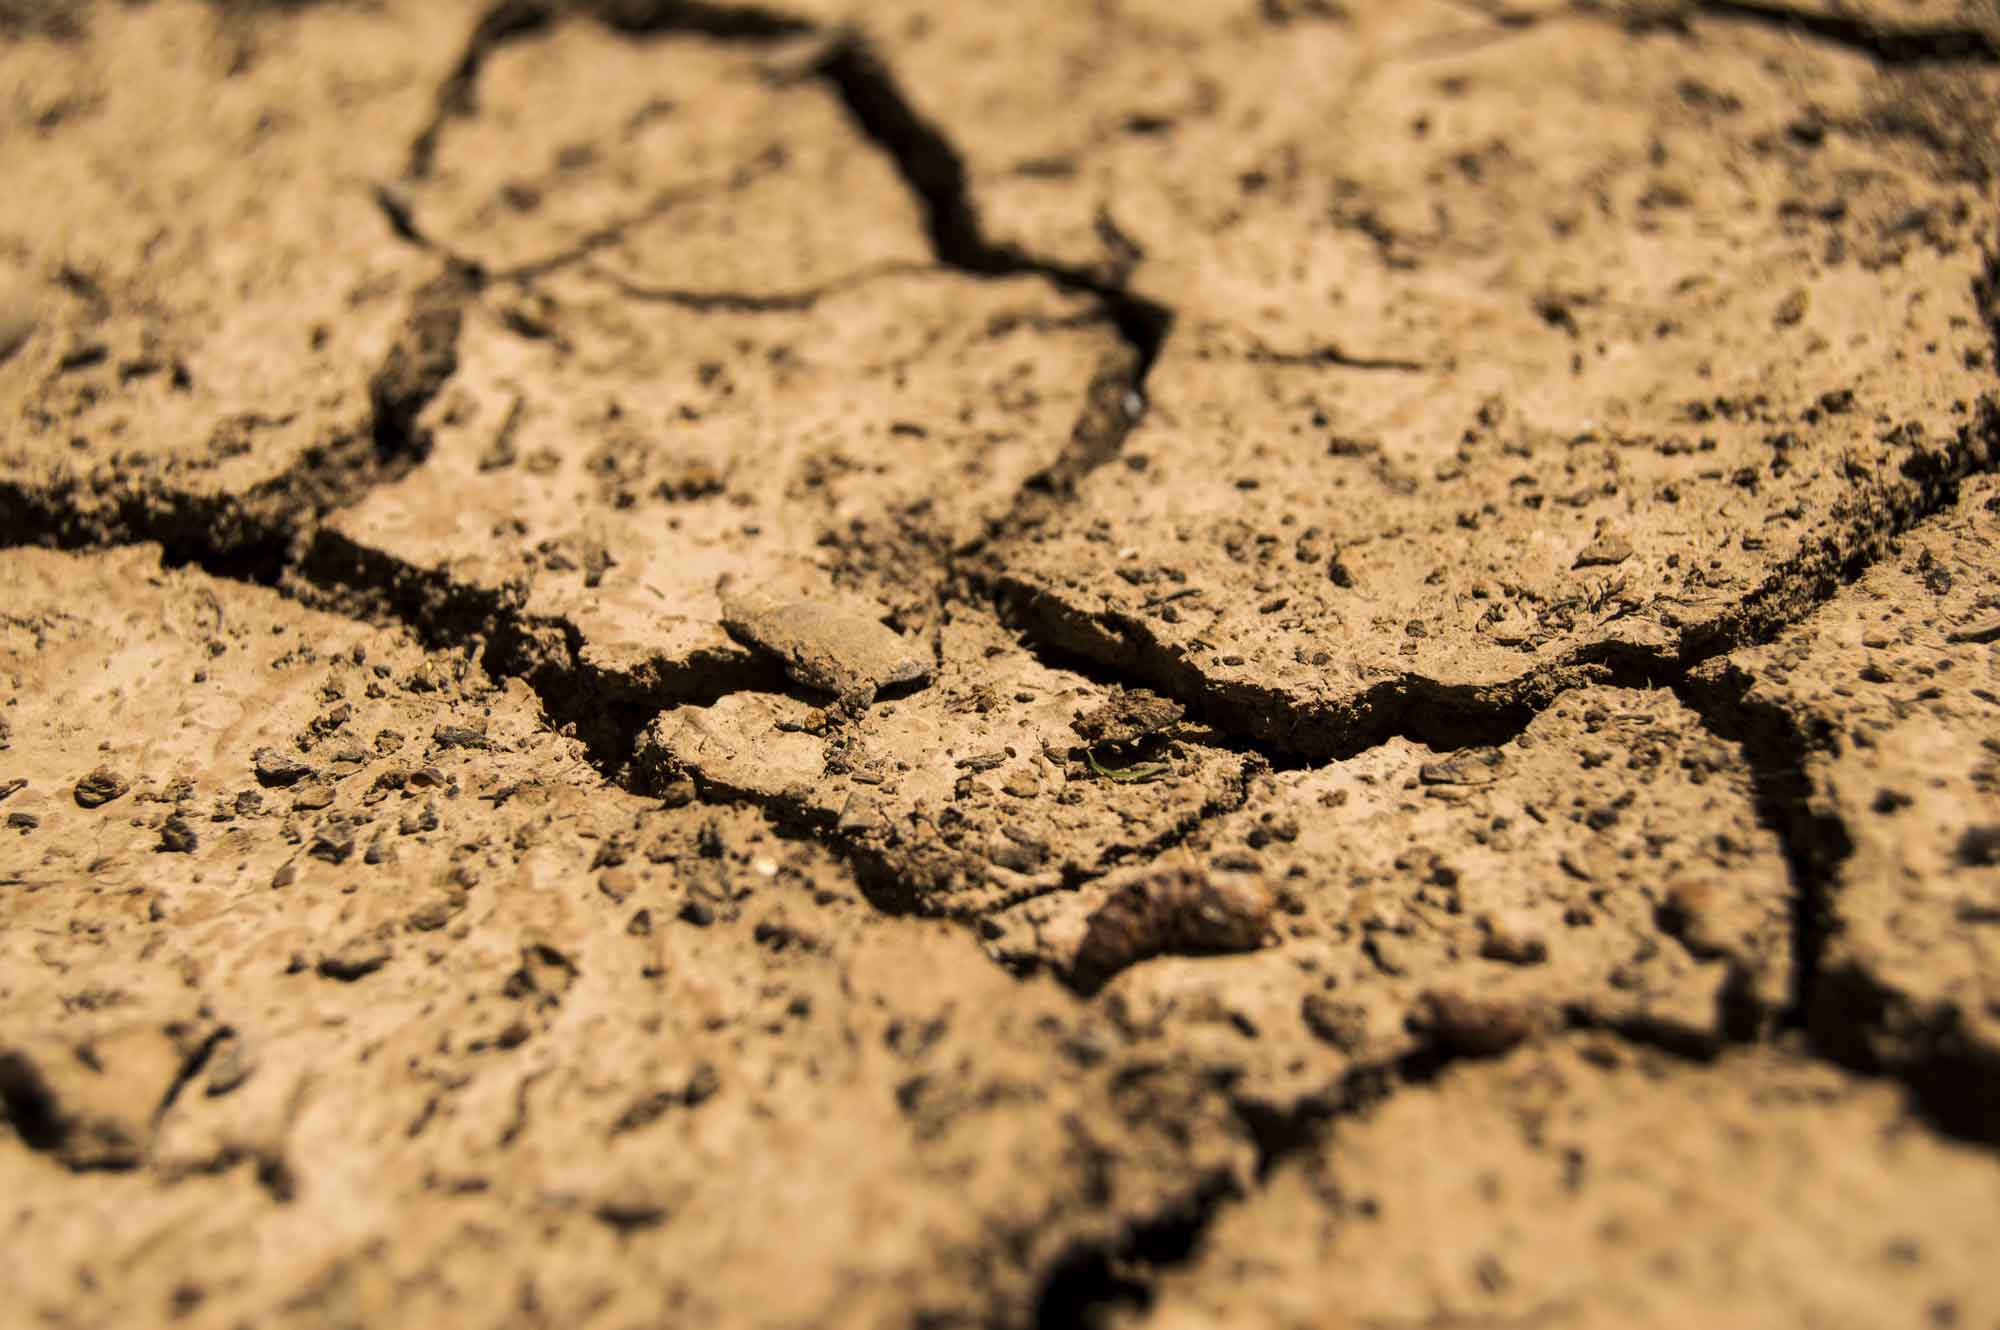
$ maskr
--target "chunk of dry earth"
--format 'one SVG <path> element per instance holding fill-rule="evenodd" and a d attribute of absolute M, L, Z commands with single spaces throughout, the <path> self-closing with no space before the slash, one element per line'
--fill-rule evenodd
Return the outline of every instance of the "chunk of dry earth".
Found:
<path fill-rule="evenodd" d="M 1990 1324 L 1999 1315 L 1981 1235 L 2000 1199 L 2000 1169 L 1988 1153 L 1936 1141 L 1912 1122 L 1890 1089 L 1757 1050 L 1696 1067 L 1585 1035 L 1517 1053 L 1496 1064 L 1458 1066 L 1340 1126 L 1275 1172 L 1257 1198 L 1223 1215 L 1187 1269 L 1164 1279 L 1155 1307 L 1131 1324 L 1201 1327 L 1222 1320 L 1286 1327 L 1442 1323 L 1682 1326 Z"/>
<path fill-rule="evenodd" d="M 1965 1131 L 1985 1136 L 2000 1126 L 2000 744 L 2000 485 L 1986 476 L 1968 484 L 1955 505 L 1913 532 L 1849 589 L 1774 642 L 1705 666 L 1698 683 L 1747 728 L 1773 731 L 1798 764 L 1795 840 L 1806 852 L 1815 878 L 1809 919 L 1817 952 L 1812 1030 L 1825 1045 L 1858 1066 L 1901 1068 Z"/>
<path fill-rule="evenodd" d="M 425 114 L 476 6 L 458 1 L 384 9 L 313 5 L 282 24 L 255 20 L 244 9 L 167 0 L 155 5 L 91 7 L 80 36 L 0 42 L 0 81 L 12 90 L 4 130 L 9 191 L 0 260 L 28 313 L 19 345 L 0 359 L 0 513 L 11 530 L 72 541 L 138 533 L 180 544 L 281 545 L 290 522 L 349 498 L 381 471 L 410 463 L 409 418 L 429 376 L 448 373 L 424 286 L 436 264 L 395 241 L 373 197 L 373 182 L 395 175 L 404 128 Z"/>

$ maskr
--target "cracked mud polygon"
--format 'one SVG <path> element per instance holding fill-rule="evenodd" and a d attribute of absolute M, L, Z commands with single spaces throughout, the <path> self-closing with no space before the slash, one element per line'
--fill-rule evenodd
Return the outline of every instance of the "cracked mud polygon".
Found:
<path fill-rule="evenodd" d="M 2000 1326 L 2000 364 L 2000 8 L 1986 0 L 1317 0 L 683 3 L 666 0 L 0 0 L 0 1166 L 0 1324 L 28 1326 Z"/>

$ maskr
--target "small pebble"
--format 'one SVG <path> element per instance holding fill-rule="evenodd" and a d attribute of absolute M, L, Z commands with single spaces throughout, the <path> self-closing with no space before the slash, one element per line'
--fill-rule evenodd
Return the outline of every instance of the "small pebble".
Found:
<path fill-rule="evenodd" d="M 289 786 L 313 775 L 313 768 L 299 759 L 269 747 L 257 749 L 253 757 L 253 769 L 260 783 L 268 788 Z"/>
<path fill-rule="evenodd" d="M 1573 566 L 1577 569 L 1602 566 L 1616 566 L 1631 557 L 1634 551 L 1629 541 L 1618 535 L 1607 533 L 1601 535 L 1579 552 Z"/>
<path fill-rule="evenodd" d="M 76 803 L 83 808 L 95 808 L 119 798 L 129 791 L 130 785 L 125 778 L 105 767 L 100 767 L 76 783 L 73 794 Z"/>
<path fill-rule="evenodd" d="M 167 818 L 161 828 L 159 848 L 162 852 L 191 853 L 198 847 L 198 836 L 193 827 L 181 813 L 175 813 Z"/>

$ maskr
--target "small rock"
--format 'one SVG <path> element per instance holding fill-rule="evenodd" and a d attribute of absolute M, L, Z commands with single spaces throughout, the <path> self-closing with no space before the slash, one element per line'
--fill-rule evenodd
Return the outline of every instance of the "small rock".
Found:
<path fill-rule="evenodd" d="M 232 1092 L 248 1080 L 257 1067 L 256 1061 L 241 1038 L 234 1034 L 226 1034 L 220 1037 L 206 1064 L 206 1080 L 204 1092 L 207 1097 L 218 1097 Z"/>
<path fill-rule="evenodd" d="M 314 768 L 298 759 L 268 746 L 257 750 L 253 756 L 253 768 L 259 783 L 267 787 L 288 787 L 314 775 Z"/>
<path fill-rule="evenodd" d="M 335 792 L 331 785 L 315 781 L 300 788 L 293 801 L 293 811 L 315 811 L 327 808 L 334 802 Z"/>
<path fill-rule="evenodd" d="M 194 828 L 181 813 L 175 813 L 167 818 L 160 830 L 159 848 L 162 852 L 191 853 L 198 847 L 198 837 Z"/>
<path fill-rule="evenodd" d="M 1573 567 L 1577 569 L 1600 566 L 1614 566 L 1631 557 L 1634 551 L 1630 542 L 1621 536 L 1610 533 L 1604 533 L 1578 553 Z"/>
<path fill-rule="evenodd" d="M 1251 951 L 1262 945 L 1276 903 L 1270 889 L 1256 876 L 1208 872 L 1189 865 L 1153 868 L 1126 882 L 1089 916 L 1072 971 L 1078 983 L 1095 988 L 1129 966 L 1165 954 L 1199 955 Z"/>
<path fill-rule="evenodd" d="M 1421 994 L 1408 1020 L 1413 1029 L 1431 1035 L 1448 1051 L 1466 1056 L 1489 1057 L 1505 1053 L 1535 1033 L 1535 1023 L 1527 1011 L 1513 1003 L 1432 990 Z"/>
<path fill-rule="evenodd" d="M 1039 783 L 1032 769 L 1024 768 L 1013 772 L 1002 785 L 1002 792 L 1012 797 L 1022 799 L 1032 799 L 1038 797 L 1041 792 Z"/>
<path fill-rule="evenodd" d="M 8 814 L 6 821 L 7 827 L 25 834 L 38 828 L 40 824 L 39 818 L 31 813 L 18 811 Z"/>
<path fill-rule="evenodd" d="M 599 1201 L 592 1213 L 601 1222 L 621 1233 L 654 1227 L 664 1223 L 669 1213 L 667 1205 L 649 1195 L 642 1183 L 629 1179 L 614 1187 L 612 1194 Z"/>
<path fill-rule="evenodd" d="M 1322 992 L 1306 995 L 1301 1004 L 1301 1016 L 1309 1030 L 1318 1038 L 1343 1052 L 1352 1053 L 1361 1048 L 1367 1035 L 1367 1013 L 1365 1008 L 1357 1004 L 1340 1002 Z"/>
<path fill-rule="evenodd" d="M 497 747 L 488 736 L 484 721 L 478 721 L 469 724 L 439 726 L 434 730 L 433 742 L 440 749 L 460 748 L 465 749 L 490 750 Z"/>
<path fill-rule="evenodd" d="M 100 767 L 77 782 L 73 794 L 76 804 L 86 809 L 95 808 L 119 798 L 129 791 L 130 785 L 122 776 L 105 767 Z"/>
<path fill-rule="evenodd" d="M 1478 920 L 1484 935 L 1479 954 L 1484 958 L 1522 966 L 1541 964 L 1547 960 L 1548 950 L 1543 937 L 1523 921 L 1502 916 L 1487 915 Z"/>
<path fill-rule="evenodd" d="M 1419 769 L 1419 779 L 1424 785 L 1447 786 L 1471 786 L 1491 784 L 1498 778 L 1498 767 L 1503 758 L 1498 750 L 1488 748 L 1458 753 L 1440 760 L 1422 764 Z"/>
<path fill-rule="evenodd" d="M 1018 873 L 1034 873 L 1048 860 L 1049 849 L 1046 843 L 1025 833 L 1015 834 L 1016 829 L 1009 827 L 1002 836 L 994 838 L 988 852 L 989 860 L 1001 867 Z"/>
<path fill-rule="evenodd" d="M 612 868 L 602 873 L 598 879 L 598 889 L 615 904 L 622 904 L 636 887 L 636 881 L 630 871 L 620 868 Z"/>
<path fill-rule="evenodd" d="M 29 782 L 21 777 L 5 781 L 0 781 L 0 803 L 4 801 L 27 786 Z"/>
<path fill-rule="evenodd" d="M 446 885 L 430 890 L 405 917 L 406 922 L 413 931 L 428 932 L 440 930 L 467 905 L 468 894 L 464 888 L 456 885 Z"/>
<path fill-rule="evenodd" d="M 310 856 L 331 864 L 344 863 L 353 853 L 357 841 L 353 827 L 342 820 L 337 819 L 318 829 L 308 850 Z"/>
<path fill-rule="evenodd" d="M 1160 734 L 1179 724 L 1184 717 L 1184 708 L 1178 702 L 1145 689 L 1120 689 L 1103 703 L 1072 722 L 1072 729 L 1089 744 L 1126 743 Z"/>
<path fill-rule="evenodd" d="M 844 834 L 855 835 L 888 830 L 889 825 L 876 800 L 857 790 L 846 801 L 837 821 L 837 829 Z"/>
<path fill-rule="evenodd" d="M 724 593 L 722 627 L 739 642 L 778 658 L 788 677 L 805 686 L 832 693 L 847 702 L 867 704 L 884 688 L 927 682 L 933 669 L 927 653 L 876 619 L 845 608 L 813 600 L 778 601 L 763 593 Z"/>
<path fill-rule="evenodd" d="M 386 939 L 369 935 L 363 935 L 352 939 L 337 950 L 323 955 L 317 963 L 317 971 L 321 976 L 344 982 L 353 982 L 382 968 L 392 956 Z"/>

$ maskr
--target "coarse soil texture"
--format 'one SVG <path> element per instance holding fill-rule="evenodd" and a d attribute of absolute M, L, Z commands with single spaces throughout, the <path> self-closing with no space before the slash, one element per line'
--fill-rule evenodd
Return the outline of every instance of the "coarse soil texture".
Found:
<path fill-rule="evenodd" d="M 973 1327 L 1881 1327 L 2000 1330 L 2000 2 L 1952 0 L 0 0 L 0 1327 Z"/>

